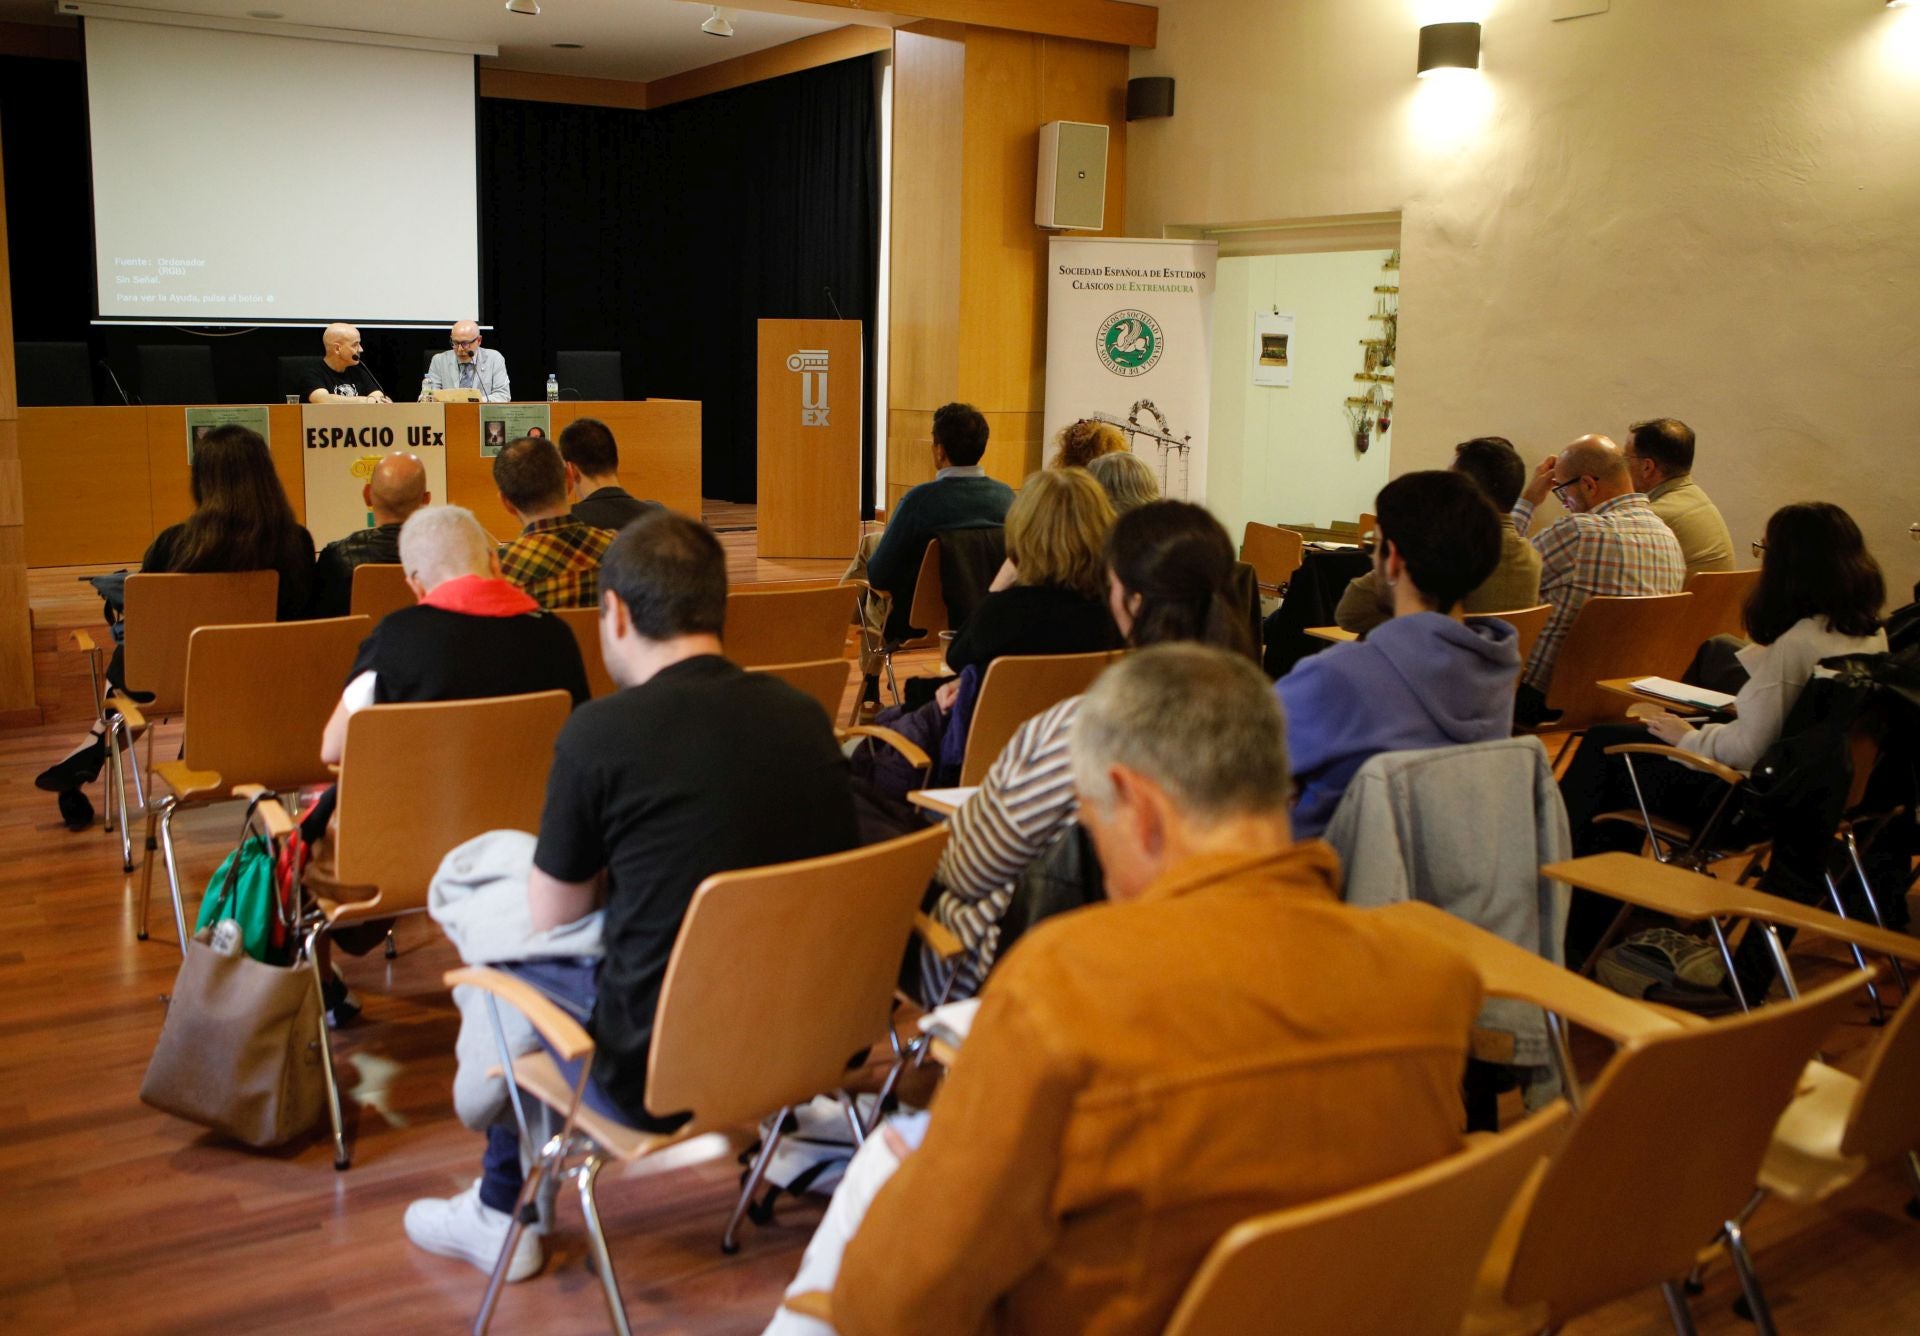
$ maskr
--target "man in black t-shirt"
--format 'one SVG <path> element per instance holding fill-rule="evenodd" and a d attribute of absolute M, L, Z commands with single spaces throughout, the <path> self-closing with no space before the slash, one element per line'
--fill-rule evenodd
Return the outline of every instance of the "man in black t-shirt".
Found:
<path fill-rule="evenodd" d="M 362 345 L 359 331 L 349 324 L 335 323 L 327 327 L 323 334 L 323 359 L 309 370 L 299 383 L 303 401 L 316 403 L 363 400 L 382 403 L 391 402 L 362 360 Z"/>
<path fill-rule="evenodd" d="M 604 661 L 622 691 L 576 710 L 557 740 L 528 892 L 532 926 L 541 931 L 568 924 L 604 904 L 603 961 L 541 961 L 510 968 L 587 1022 L 597 1045 L 584 1100 L 598 1112 L 650 1131 L 684 1124 L 686 1112 L 648 1109 L 644 1082 L 654 1015 L 670 954 L 694 891 L 712 873 L 840 852 L 857 843 L 847 769 L 825 712 L 801 694 L 772 677 L 746 672 L 722 657 L 720 637 L 726 602 L 726 560 L 713 533 L 694 521 L 662 509 L 630 523 L 605 553 L 600 566 L 600 629 Z M 405 1213 L 408 1237 L 425 1250 L 493 1269 L 522 1183 L 517 1132 L 511 1124 L 490 1128 L 482 1178 L 456 1198 L 416 1200 Z M 524 1230 L 506 1275 L 517 1282 L 542 1265 L 538 1235 Z"/>
<path fill-rule="evenodd" d="M 399 564 L 399 534 L 406 519 L 432 501 L 425 466 L 415 454 L 400 452 L 382 457 L 363 489 L 363 499 L 375 522 L 373 527 L 354 531 L 324 546 L 316 561 L 310 615 L 322 618 L 350 615 L 354 568 L 364 564 Z"/>

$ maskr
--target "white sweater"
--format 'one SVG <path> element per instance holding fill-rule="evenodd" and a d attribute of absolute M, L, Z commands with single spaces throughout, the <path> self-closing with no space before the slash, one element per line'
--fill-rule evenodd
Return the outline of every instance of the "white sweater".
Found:
<path fill-rule="evenodd" d="M 1735 656 L 1750 676 L 1735 699 L 1737 716 L 1731 723 L 1709 723 L 1681 738 L 1678 747 L 1748 773 L 1781 734 L 1787 718 L 1820 659 L 1842 655 L 1887 652 L 1885 632 L 1877 630 L 1869 637 L 1849 637 L 1832 631 L 1823 617 L 1808 617 L 1796 623 L 1771 645 L 1749 644 Z"/>

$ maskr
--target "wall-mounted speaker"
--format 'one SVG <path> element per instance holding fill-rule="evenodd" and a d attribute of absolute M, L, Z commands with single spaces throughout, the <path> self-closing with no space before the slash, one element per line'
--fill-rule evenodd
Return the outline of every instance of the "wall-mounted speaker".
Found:
<path fill-rule="evenodd" d="M 1104 224 L 1105 177 L 1109 131 L 1107 125 L 1057 121 L 1041 126 L 1036 203 L 1036 224 L 1043 228 L 1059 230 L 1100 230 Z"/>
<path fill-rule="evenodd" d="M 1143 119 L 1171 117 L 1174 112 L 1175 82 L 1172 77 L 1156 76 L 1129 79 L 1127 93 L 1126 119 L 1130 122 Z"/>

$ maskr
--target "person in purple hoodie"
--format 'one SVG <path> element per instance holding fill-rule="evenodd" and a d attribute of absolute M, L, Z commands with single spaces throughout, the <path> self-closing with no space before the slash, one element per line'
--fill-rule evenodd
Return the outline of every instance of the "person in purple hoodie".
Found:
<path fill-rule="evenodd" d="M 1377 580 L 1392 617 L 1361 642 L 1339 645 L 1302 660 L 1275 687 L 1287 718 L 1297 795 L 1292 824 L 1297 839 L 1315 838 L 1326 828 L 1352 777 L 1367 759 L 1383 751 L 1419 749 L 1492 740 L 1510 735 L 1519 662 L 1515 628 L 1498 619 L 1464 619 L 1460 602 L 1492 572 L 1501 554 L 1500 517 L 1480 489 L 1462 473 L 1425 470 L 1400 477 L 1378 492 L 1375 534 L 1367 535 Z"/>

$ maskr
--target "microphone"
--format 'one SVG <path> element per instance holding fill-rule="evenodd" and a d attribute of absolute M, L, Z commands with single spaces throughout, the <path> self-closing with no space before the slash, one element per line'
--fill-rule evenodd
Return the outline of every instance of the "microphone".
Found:
<path fill-rule="evenodd" d="M 355 363 L 368 371 L 369 377 L 374 381 L 376 388 L 381 394 L 385 394 L 384 388 L 378 380 L 370 365 L 366 363 L 361 355 L 355 354 Z"/>
<path fill-rule="evenodd" d="M 129 397 L 110 364 L 105 358 L 97 359 L 97 365 L 106 370 L 111 383 L 123 402 L 124 406 L 133 406 L 133 402 Z"/>
<path fill-rule="evenodd" d="M 823 291 L 826 296 L 829 303 L 835 314 L 836 319 L 844 319 L 831 290 L 830 286 L 823 284 Z"/>

